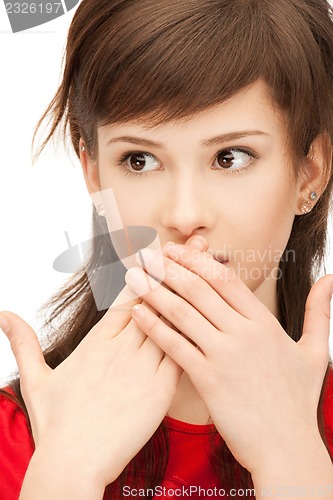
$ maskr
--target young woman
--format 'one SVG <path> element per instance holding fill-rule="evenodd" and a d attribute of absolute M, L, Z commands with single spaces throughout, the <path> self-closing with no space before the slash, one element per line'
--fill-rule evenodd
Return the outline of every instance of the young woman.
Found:
<path fill-rule="evenodd" d="M 139 226 L 156 229 L 163 252 L 141 251 L 135 266 L 126 272 L 126 290 L 136 297 L 123 307 L 98 310 L 85 269 L 90 266 L 95 271 L 94 278 L 107 295 L 115 285 L 101 265 L 114 250 L 107 239 L 93 239 L 91 259 L 54 301 L 47 325 L 58 322 L 52 344 L 42 353 L 34 331 L 12 312 L 1 312 L 1 326 L 9 338 L 21 375 L 2 391 L 0 413 L 1 499 L 90 499 L 135 497 L 212 496 L 333 499 L 333 438 L 332 379 L 328 348 L 330 302 L 333 290 L 332 274 L 316 280 L 324 255 L 333 181 L 333 26 L 330 5 L 324 0 L 104 0 L 82 0 L 69 30 L 62 84 L 39 123 L 52 116 L 50 132 L 41 150 L 61 125 L 65 136 L 69 126 L 72 144 L 81 163 L 87 187 L 96 203 L 93 221 L 93 235 L 109 232 L 116 251 L 114 215 L 119 213 L 124 227 Z M 114 194 L 116 213 L 110 213 L 109 192 Z"/>

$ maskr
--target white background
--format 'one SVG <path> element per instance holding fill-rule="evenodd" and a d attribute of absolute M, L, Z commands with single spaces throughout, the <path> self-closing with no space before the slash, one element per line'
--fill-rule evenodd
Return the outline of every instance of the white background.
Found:
<path fill-rule="evenodd" d="M 66 33 L 76 9 L 65 15 L 42 26 L 20 33 L 12 34 L 3 3 L 0 1 L 0 111 L 1 163 L 0 172 L 0 310 L 10 310 L 22 316 L 38 333 L 41 321 L 36 312 L 55 290 L 61 287 L 68 275 L 55 272 L 52 266 L 55 258 L 68 248 L 65 234 L 67 230 L 72 244 L 88 239 L 90 234 L 91 202 L 85 186 L 78 160 L 73 152 L 49 147 L 34 167 L 31 161 L 31 141 L 34 127 L 54 94 L 60 82 L 61 61 L 66 39 Z M 7 376 L 16 364 L 5 335 L 0 331 L 0 386 L 5 384 Z M 333 254 L 331 249 L 327 262 L 327 273 L 333 273 Z"/>

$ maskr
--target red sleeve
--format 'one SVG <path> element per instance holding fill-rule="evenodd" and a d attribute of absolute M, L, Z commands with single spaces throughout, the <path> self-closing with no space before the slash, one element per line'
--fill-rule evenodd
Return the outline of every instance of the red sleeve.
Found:
<path fill-rule="evenodd" d="M 25 473 L 34 450 L 34 442 L 29 432 L 26 419 L 22 410 L 11 400 L 0 394 L 0 500 L 18 500 Z M 7 391 L 11 393 L 10 389 L 6 388 Z"/>
<path fill-rule="evenodd" d="M 328 446 L 333 459 L 333 369 L 330 369 L 324 393 L 323 409 L 324 423 L 324 428 Z"/>

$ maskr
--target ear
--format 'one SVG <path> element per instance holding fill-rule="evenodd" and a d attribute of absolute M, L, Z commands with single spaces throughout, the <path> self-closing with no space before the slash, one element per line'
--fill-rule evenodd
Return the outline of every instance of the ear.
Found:
<path fill-rule="evenodd" d="M 104 203 L 101 197 L 100 190 L 101 192 L 99 173 L 97 161 L 92 159 L 87 151 L 87 147 L 84 143 L 82 137 L 79 144 L 80 160 L 82 169 L 85 181 L 88 191 L 98 212 L 98 207 Z"/>
<path fill-rule="evenodd" d="M 100 190 L 100 184 L 99 173 L 97 164 L 97 160 L 92 160 L 87 150 L 87 146 L 84 143 L 83 139 L 81 138 L 79 143 L 80 159 L 82 169 L 85 181 L 88 191 L 90 194 Z M 82 148 L 86 149 L 83 152 Z"/>
<path fill-rule="evenodd" d="M 317 136 L 310 146 L 308 154 L 304 162 L 298 181 L 298 204 L 299 210 L 297 215 L 304 215 L 300 208 L 305 202 L 311 203 L 311 208 L 315 205 L 326 188 L 329 178 L 330 173 L 327 168 L 325 173 L 325 161 L 329 154 L 332 159 L 332 144 L 328 134 L 324 133 Z M 317 193 L 317 199 L 313 200 L 309 197 L 312 192 Z"/>

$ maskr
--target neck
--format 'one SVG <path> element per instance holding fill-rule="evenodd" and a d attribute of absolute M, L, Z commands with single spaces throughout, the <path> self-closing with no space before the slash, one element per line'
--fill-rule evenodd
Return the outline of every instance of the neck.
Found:
<path fill-rule="evenodd" d="M 212 423 L 207 409 L 203 401 L 197 392 L 189 378 L 186 372 L 183 372 L 178 384 L 177 390 L 171 405 L 168 411 L 168 415 L 173 418 L 186 422 L 194 424 L 205 424 Z"/>
<path fill-rule="evenodd" d="M 277 293 L 276 289 L 277 287 L 277 283 L 275 279 L 270 276 L 269 278 L 265 279 L 261 285 L 253 292 L 256 297 L 267 307 L 274 316 L 278 319 L 278 312 Z"/>

